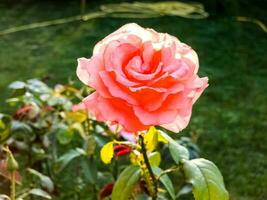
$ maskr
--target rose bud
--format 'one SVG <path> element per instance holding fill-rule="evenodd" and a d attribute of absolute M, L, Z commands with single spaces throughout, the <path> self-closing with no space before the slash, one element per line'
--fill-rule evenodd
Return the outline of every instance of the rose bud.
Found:
<path fill-rule="evenodd" d="M 106 197 L 110 196 L 112 193 L 113 188 L 114 184 L 112 183 L 110 183 L 106 185 L 101 189 L 99 196 L 100 196 L 100 199 L 104 199 Z"/>
<path fill-rule="evenodd" d="M 128 146 L 124 145 L 118 145 L 114 147 L 114 152 L 116 153 L 116 157 L 117 159 L 124 155 L 131 154 L 129 153 L 133 150 Z"/>

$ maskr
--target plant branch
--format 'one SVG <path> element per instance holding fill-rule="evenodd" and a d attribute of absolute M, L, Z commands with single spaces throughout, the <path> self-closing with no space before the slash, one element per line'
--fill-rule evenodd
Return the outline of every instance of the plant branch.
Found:
<path fill-rule="evenodd" d="M 16 200 L 16 188 L 15 190 L 16 185 L 15 172 L 16 171 L 12 171 L 11 174 L 11 183 L 10 187 L 11 195 L 10 193 L 11 199 L 12 200 Z"/>
<path fill-rule="evenodd" d="M 157 193 L 158 189 L 157 180 L 153 172 L 150 164 L 149 161 L 147 154 L 145 145 L 143 136 L 141 135 L 139 135 L 141 146 L 142 156 L 143 154 L 145 164 L 147 168 L 153 183 L 154 189 L 154 191 L 152 195 L 152 200 L 156 200 L 157 198 Z"/>
<path fill-rule="evenodd" d="M 157 176 L 157 180 L 159 180 L 161 176 L 165 175 L 165 174 L 180 170 L 182 168 L 179 166 L 177 167 L 173 167 L 169 169 L 163 171 Z"/>

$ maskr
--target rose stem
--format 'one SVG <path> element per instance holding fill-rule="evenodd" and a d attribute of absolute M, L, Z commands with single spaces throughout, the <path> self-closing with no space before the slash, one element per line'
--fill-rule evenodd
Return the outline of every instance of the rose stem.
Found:
<path fill-rule="evenodd" d="M 141 135 L 139 135 L 140 140 L 141 144 L 141 149 L 144 159 L 145 164 L 151 177 L 154 187 L 154 193 L 152 195 L 152 200 L 156 200 L 157 198 L 157 191 L 158 189 L 157 180 L 153 172 L 147 156 L 146 149 L 143 136 Z"/>
<path fill-rule="evenodd" d="M 12 171 L 11 174 L 11 187 L 10 185 L 11 189 L 11 200 L 15 200 L 16 199 L 15 194 L 16 193 L 15 190 L 16 192 L 15 186 L 16 188 L 16 184 L 15 171 Z"/>

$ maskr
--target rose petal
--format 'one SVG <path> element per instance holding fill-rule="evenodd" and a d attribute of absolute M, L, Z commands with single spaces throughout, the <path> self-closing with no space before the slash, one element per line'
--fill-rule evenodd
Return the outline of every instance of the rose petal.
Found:
<path fill-rule="evenodd" d="M 122 99 L 126 101 L 130 104 L 134 105 L 138 105 L 138 104 L 137 100 L 130 95 L 129 92 L 128 88 L 116 82 L 115 78 L 115 74 L 116 73 L 112 72 L 103 71 L 99 73 L 101 78 L 105 85 L 108 89 L 110 93 L 113 97 L 117 97 Z"/>
<path fill-rule="evenodd" d="M 136 132 L 141 130 L 145 130 L 149 127 L 140 122 L 140 121 L 136 116 L 133 111 L 132 107 L 127 104 L 126 102 L 121 100 L 117 98 L 108 99 L 104 98 L 101 96 L 96 92 L 94 92 L 94 93 L 88 96 L 84 101 L 85 104 L 87 109 L 95 116 L 97 120 L 102 121 L 110 121 L 113 123 L 122 125 L 125 131 L 132 132 Z"/>
<path fill-rule="evenodd" d="M 102 49 L 108 44 L 112 41 L 122 39 L 120 38 L 125 38 L 125 40 L 128 36 L 129 43 L 133 43 L 135 44 L 142 41 L 142 42 L 149 41 L 152 39 L 155 40 L 158 38 L 158 34 L 156 32 L 146 29 L 145 29 L 138 25 L 134 23 L 130 23 L 123 26 L 111 34 L 106 37 L 101 41 L 95 45 L 93 52 L 93 54 L 96 54 L 102 52 Z"/>
<path fill-rule="evenodd" d="M 188 59 L 189 60 L 193 63 L 195 67 L 194 68 L 194 73 L 197 74 L 199 67 L 199 63 L 198 56 L 194 50 L 190 48 L 190 52 L 189 50 L 184 56 L 183 54 L 183 57 Z"/>
<path fill-rule="evenodd" d="M 79 79 L 87 85 L 88 85 L 99 91 L 99 93 L 103 96 L 107 97 L 110 96 L 108 90 L 107 90 L 99 76 L 99 71 L 103 70 L 103 63 L 100 57 L 101 56 L 94 56 L 90 59 L 82 58 L 78 59 L 77 75 Z"/>
<path fill-rule="evenodd" d="M 176 47 L 174 41 L 171 46 L 167 47 L 164 47 L 161 51 L 162 62 L 163 62 L 165 68 L 167 66 L 174 60 L 175 56 Z"/>
<path fill-rule="evenodd" d="M 166 109 L 162 107 L 159 109 L 155 111 L 147 111 L 141 108 L 142 107 L 136 107 L 135 105 L 134 110 L 134 112 L 143 124 L 148 125 L 158 125 L 171 123 L 175 118 L 177 114 L 177 111 L 175 110 L 166 110 Z"/>
<path fill-rule="evenodd" d="M 168 124 L 164 124 L 160 126 L 166 129 L 177 133 L 184 129 L 188 124 L 190 120 L 191 114 L 187 116 L 181 116 L 177 115 L 175 120 L 174 121 L 174 122 Z"/>

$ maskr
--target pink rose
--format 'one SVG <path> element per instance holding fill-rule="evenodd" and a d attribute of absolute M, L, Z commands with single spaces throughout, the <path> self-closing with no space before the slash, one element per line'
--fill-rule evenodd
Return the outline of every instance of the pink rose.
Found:
<path fill-rule="evenodd" d="M 136 24 L 132 23 L 123 26 L 113 33 L 107 36 L 94 47 L 93 55 L 90 59 L 84 58 L 78 59 L 78 63 L 77 74 L 80 80 L 85 84 L 97 90 L 84 99 L 82 106 L 92 113 L 98 120 L 121 125 L 125 131 L 135 132 L 147 129 L 151 126 L 158 125 L 175 132 L 177 132 L 185 128 L 189 122 L 193 105 L 203 91 L 208 85 L 208 78 L 200 78 L 197 74 L 199 65 L 197 55 L 193 49 L 176 38 L 165 33 L 159 33 L 151 29 L 145 29 Z"/>

